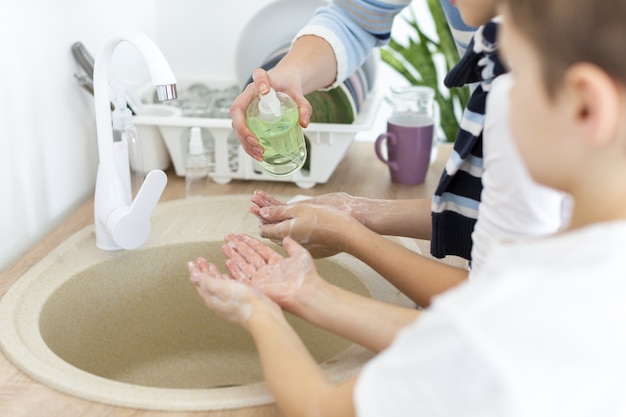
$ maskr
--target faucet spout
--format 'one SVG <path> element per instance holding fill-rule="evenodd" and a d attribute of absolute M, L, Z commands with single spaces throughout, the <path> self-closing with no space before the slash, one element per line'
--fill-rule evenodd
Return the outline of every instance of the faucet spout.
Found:
<path fill-rule="evenodd" d="M 156 88 L 159 100 L 171 100 L 177 97 L 176 80 L 167 61 L 156 45 L 143 33 L 131 31 L 120 31 L 112 35 L 101 47 L 96 57 L 94 68 L 94 93 L 99 159 L 99 163 L 94 201 L 94 210 L 96 237 L 96 246 L 105 250 L 134 249 L 144 244 L 149 236 L 150 228 L 149 218 L 165 187 L 167 178 L 163 171 L 155 170 L 149 172 L 133 203 L 131 199 L 131 191 L 123 185 L 129 183 L 130 173 L 128 169 L 118 172 L 115 161 L 117 157 L 113 139 L 109 92 L 109 69 L 114 50 L 120 43 L 125 41 L 134 45 L 142 55 L 149 69 L 152 81 Z"/>
<path fill-rule="evenodd" d="M 156 87 L 157 97 L 159 101 L 165 101 L 172 100 L 177 98 L 177 93 L 176 84 L 169 84 L 165 85 L 157 85 Z"/>

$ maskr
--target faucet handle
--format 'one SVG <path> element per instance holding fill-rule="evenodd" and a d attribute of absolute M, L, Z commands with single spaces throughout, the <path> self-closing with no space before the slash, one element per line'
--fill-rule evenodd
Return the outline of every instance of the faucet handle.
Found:
<path fill-rule="evenodd" d="M 122 248 L 128 250 L 137 248 L 144 244 L 148 238 L 151 230 L 150 217 L 167 183 L 167 176 L 162 170 L 152 170 L 147 175 L 133 202 L 130 206 L 122 206 L 115 209 L 110 215 L 107 220 L 107 228 L 111 233 L 114 242 Z"/>

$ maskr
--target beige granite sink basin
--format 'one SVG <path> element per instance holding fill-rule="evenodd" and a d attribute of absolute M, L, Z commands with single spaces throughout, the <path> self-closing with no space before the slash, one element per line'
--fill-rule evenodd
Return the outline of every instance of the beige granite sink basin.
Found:
<path fill-rule="evenodd" d="M 63 243 L 17 281 L 0 302 L 0 345 L 7 356 L 23 371 L 44 384 L 82 398 L 127 407 L 162 410 L 213 410 L 254 406 L 274 402 L 265 384 L 254 345 L 248 334 L 237 325 L 220 319 L 207 309 L 189 282 L 186 266 L 188 260 L 201 255 L 223 266 L 224 257 L 219 250 L 226 232 L 244 232 L 256 234 L 257 221 L 248 211 L 250 204 L 248 195 L 211 197 L 167 202 L 158 205 L 152 217 L 152 236 L 143 248 L 133 251 L 107 252 L 96 249 L 93 225 L 85 228 Z M 363 348 L 312 326 L 296 317 L 287 316 L 316 359 L 334 380 L 343 380 L 353 375 L 372 354 Z M 404 296 L 368 267 L 346 255 L 317 261 L 318 269 L 331 281 L 352 291 L 396 304 L 413 305 Z"/>

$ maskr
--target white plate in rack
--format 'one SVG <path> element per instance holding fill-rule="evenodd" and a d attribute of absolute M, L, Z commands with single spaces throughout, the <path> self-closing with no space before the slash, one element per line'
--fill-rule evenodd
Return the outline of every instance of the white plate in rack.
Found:
<path fill-rule="evenodd" d="M 326 0 L 278 0 L 260 9 L 247 23 L 238 40 L 236 54 L 236 64 L 237 80 L 243 88 L 252 74 L 253 70 L 260 66 L 269 55 L 285 44 L 290 44 L 296 34 L 312 17 L 316 9 L 327 4 Z"/>

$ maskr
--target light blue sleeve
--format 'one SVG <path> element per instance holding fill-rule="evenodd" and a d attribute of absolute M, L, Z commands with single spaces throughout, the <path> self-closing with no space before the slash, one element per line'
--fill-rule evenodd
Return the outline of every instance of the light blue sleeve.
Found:
<path fill-rule="evenodd" d="M 452 34 L 454 38 L 460 55 L 463 56 L 464 53 L 473 35 L 477 28 L 476 27 L 468 26 L 463 20 L 457 8 L 452 5 L 449 0 L 440 0 L 443 9 L 447 19 Z"/>
<path fill-rule="evenodd" d="M 338 74 L 336 82 L 331 87 L 338 85 L 354 72 L 364 61 L 374 48 L 388 43 L 394 18 L 409 4 L 411 0 L 388 0 L 384 1 L 368 0 L 333 0 L 326 6 L 319 8 L 305 27 L 297 34 L 296 38 L 305 35 L 315 35 L 324 38 L 334 50 L 337 61 L 337 68 Z"/>
<path fill-rule="evenodd" d="M 410 4 L 412 0 L 331 0 L 329 4 L 318 9 L 312 18 L 302 30 L 297 34 L 296 38 L 305 35 L 315 35 L 324 38 L 334 50 L 337 61 L 337 78 L 334 84 L 328 87 L 334 87 L 341 83 L 355 71 L 365 60 L 374 48 L 382 46 L 389 42 L 394 19 L 404 8 Z M 459 50 L 462 55 L 475 29 L 466 25 L 463 21 L 457 9 L 450 4 L 450 0 L 440 0 Z"/>

